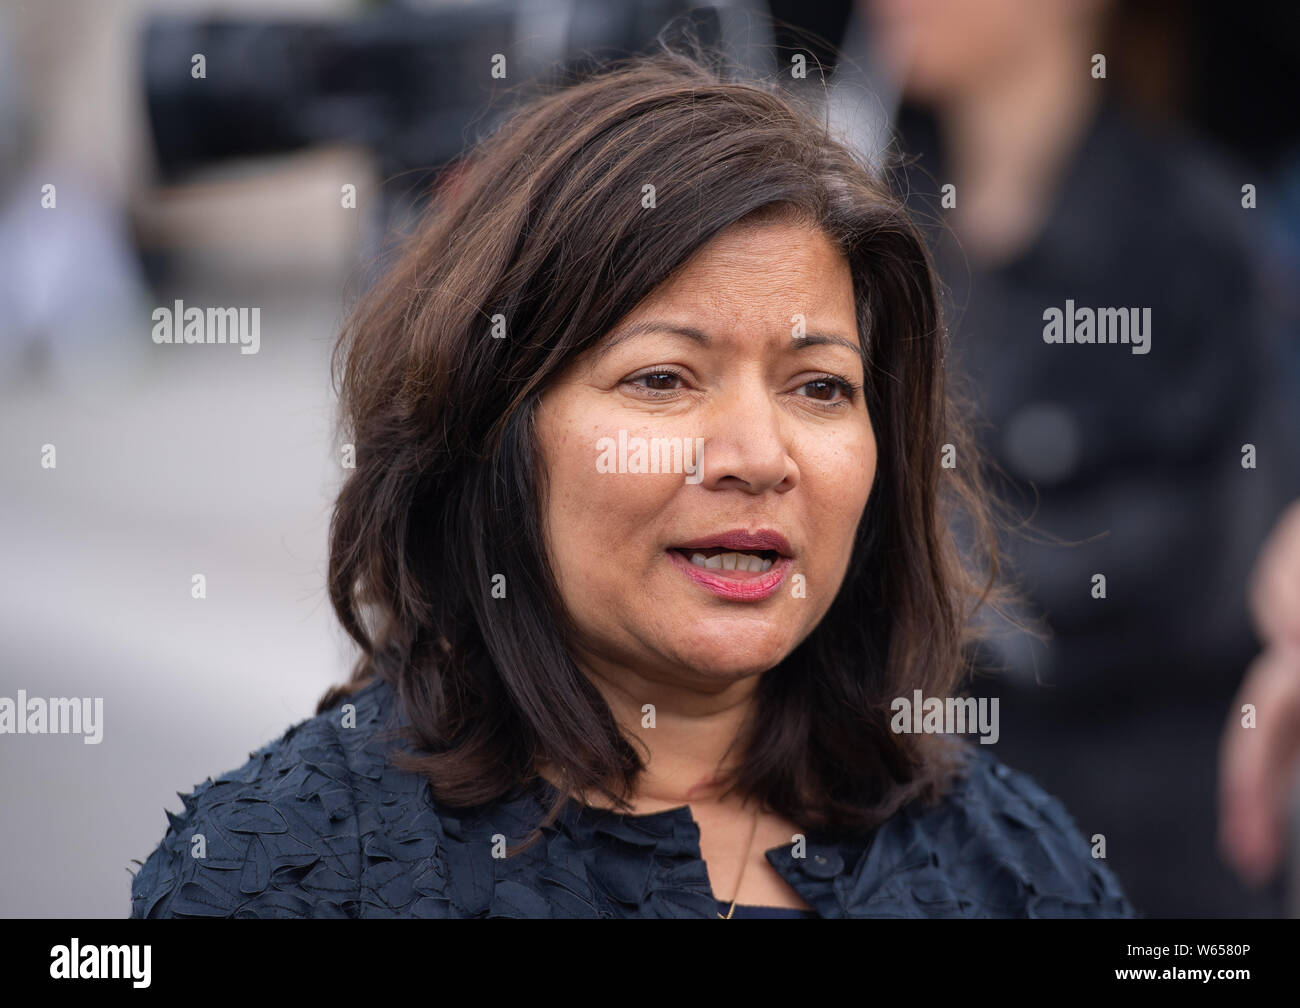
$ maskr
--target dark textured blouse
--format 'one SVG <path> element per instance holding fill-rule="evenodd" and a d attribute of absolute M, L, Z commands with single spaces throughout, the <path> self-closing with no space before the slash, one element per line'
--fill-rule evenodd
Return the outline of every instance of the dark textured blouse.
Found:
<path fill-rule="evenodd" d="M 700 852 L 698 828 L 687 806 L 633 816 L 569 801 L 538 843 L 510 857 L 493 857 L 503 840 L 513 848 L 541 821 L 555 789 L 542 778 L 494 804 L 472 811 L 441 806 L 421 775 L 394 769 L 386 758 L 393 748 L 409 746 L 392 731 L 407 722 L 393 689 L 378 680 L 328 711 L 291 727 L 282 737 L 252 754 L 245 765 L 180 796 L 185 806 L 133 879 L 131 917 L 632 917 L 713 918 L 730 906 L 715 899 Z M 1001 764 L 980 744 L 970 744 L 966 771 L 937 806 L 912 803 L 867 835 L 851 838 L 807 832 L 803 857 L 795 857 L 793 843 L 766 851 L 770 863 L 820 917 L 1134 917 L 1111 869 L 1096 859 L 1063 807 L 1026 776 Z M 735 917 L 800 914 L 770 908 L 737 906 Z M 206 857 L 192 857 L 196 833 L 205 836 Z"/>

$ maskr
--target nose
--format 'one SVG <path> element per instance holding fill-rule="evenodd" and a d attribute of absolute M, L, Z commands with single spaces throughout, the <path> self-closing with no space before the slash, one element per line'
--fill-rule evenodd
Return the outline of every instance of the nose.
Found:
<path fill-rule="evenodd" d="M 790 424 L 770 390 L 758 379 L 737 384 L 716 400 L 707 414 L 703 435 L 705 439 L 700 464 L 700 484 L 709 489 L 735 488 L 751 494 L 760 494 L 774 488 L 783 492 L 793 488 L 798 479 L 798 470 L 790 451 Z"/>

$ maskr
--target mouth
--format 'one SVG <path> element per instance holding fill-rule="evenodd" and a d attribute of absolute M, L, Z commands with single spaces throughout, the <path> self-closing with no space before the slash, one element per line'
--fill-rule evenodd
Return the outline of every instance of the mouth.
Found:
<path fill-rule="evenodd" d="M 732 554 L 738 557 L 755 556 L 762 560 L 776 560 L 793 557 L 793 549 L 784 535 L 772 529 L 761 529 L 755 532 L 749 532 L 743 529 L 737 529 L 707 536 L 675 545 L 672 549 L 682 553 L 689 560 L 698 555 L 706 559 Z"/>
<path fill-rule="evenodd" d="M 669 551 L 677 554 L 699 569 L 760 573 L 768 571 L 783 556 L 778 550 L 753 550 L 741 551 L 718 547 L 698 548 L 674 548 Z"/>
<path fill-rule="evenodd" d="M 733 601 L 760 601 L 773 596 L 794 566 L 793 551 L 785 537 L 769 529 L 754 533 L 739 530 L 712 536 L 669 548 L 666 552 L 673 565 L 692 582 L 716 596 Z"/>

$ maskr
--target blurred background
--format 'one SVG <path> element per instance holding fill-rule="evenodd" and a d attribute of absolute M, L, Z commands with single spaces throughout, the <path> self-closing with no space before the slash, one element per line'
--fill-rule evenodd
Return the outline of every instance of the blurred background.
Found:
<path fill-rule="evenodd" d="M 744 65 L 824 104 L 833 128 L 888 174 L 925 228 L 940 265 L 957 374 L 982 416 L 981 441 L 998 468 L 998 490 L 1030 526 L 1005 544 L 1029 599 L 1022 620 L 1046 632 L 1041 642 L 1009 630 L 978 654 L 973 689 L 1003 698 L 999 756 L 1061 799 L 1086 836 L 1106 835 L 1107 857 L 1139 911 L 1150 916 L 1300 916 L 1295 823 L 1271 870 L 1249 885 L 1216 848 L 1219 747 L 1235 694 L 1264 642 L 1247 606 L 1247 581 L 1269 531 L 1300 492 L 1300 137 L 1294 77 L 1300 54 L 1300 14 L 1293 2 L 1134 0 L 761 0 L 703 5 L 656 0 L 42 0 L 0 0 L 0 557 L 0 696 L 103 697 L 104 741 L 93 747 L 70 735 L 0 735 L 0 916 L 126 917 L 131 872 L 157 845 L 180 793 L 229 769 L 311 712 L 323 690 L 346 677 L 353 654 L 324 593 L 328 515 L 342 474 L 328 359 L 343 314 L 465 148 L 494 125 L 531 80 L 646 48 L 675 17 Z M 1042 311 L 1069 299 L 1081 306 L 1152 308 L 1152 348 L 1044 345 Z M 154 311 L 175 305 L 260 309 L 260 348 L 155 343 Z M 1092 574 L 1106 574 L 1108 597 L 1093 598 Z M 1241 466 L 1244 443 L 1255 445 L 1255 468 Z"/>

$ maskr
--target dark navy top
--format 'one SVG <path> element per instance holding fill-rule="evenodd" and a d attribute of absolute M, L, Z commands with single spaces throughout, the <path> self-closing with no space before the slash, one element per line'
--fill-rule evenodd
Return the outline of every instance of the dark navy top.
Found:
<path fill-rule="evenodd" d="M 390 766 L 392 748 L 410 745 L 390 732 L 407 721 L 392 688 L 377 680 L 330 710 L 293 726 L 240 767 L 181 796 L 184 807 L 133 879 L 131 917 L 489 917 L 714 918 L 727 908 L 712 893 L 689 806 L 631 816 L 570 800 L 535 845 L 510 857 L 493 856 L 525 839 L 542 818 L 555 789 L 542 778 L 495 803 L 468 812 L 434 800 L 425 777 Z M 938 805 L 911 803 L 867 835 L 844 837 L 809 832 L 799 858 L 792 843 L 766 851 L 767 860 L 820 917 L 1134 917 L 1113 873 L 1091 850 L 1061 806 L 1028 777 L 1001 764 L 981 745 L 969 743 L 967 769 Z M 801 912 L 757 907 L 754 915 L 798 916 Z M 733 918 L 751 915 L 739 905 Z"/>

